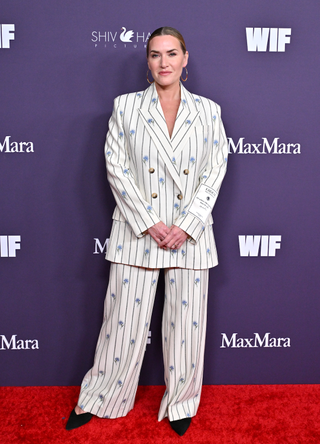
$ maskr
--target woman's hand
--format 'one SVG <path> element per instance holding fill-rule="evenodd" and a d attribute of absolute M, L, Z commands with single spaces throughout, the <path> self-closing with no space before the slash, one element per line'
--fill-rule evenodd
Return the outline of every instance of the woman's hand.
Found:
<path fill-rule="evenodd" d="M 151 227 L 147 230 L 147 234 L 151 234 L 150 235 L 157 243 L 160 248 L 162 248 L 167 249 L 162 246 L 161 245 L 162 242 L 166 237 L 170 231 L 170 229 L 161 221 Z"/>
<path fill-rule="evenodd" d="M 159 245 L 160 249 L 161 248 L 179 249 L 186 240 L 188 238 L 188 234 L 180 228 L 174 225 L 172 225 L 169 230 L 169 232 Z"/>

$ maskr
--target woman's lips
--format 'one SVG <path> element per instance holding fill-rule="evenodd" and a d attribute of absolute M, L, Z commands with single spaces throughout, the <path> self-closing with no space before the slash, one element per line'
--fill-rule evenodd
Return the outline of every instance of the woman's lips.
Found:
<path fill-rule="evenodd" d="M 163 71 L 159 72 L 159 75 L 161 75 L 165 76 L 171 74 L 171 72 Z"/>

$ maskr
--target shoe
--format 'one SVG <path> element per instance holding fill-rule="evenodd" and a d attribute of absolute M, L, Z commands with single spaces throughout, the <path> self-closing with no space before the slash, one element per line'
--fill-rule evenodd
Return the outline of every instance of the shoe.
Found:
<path fill-rule="evenodd" d="M 184 434 L 187 430 L 191 422 L 191 417 L 187 417 L 179 420 L 173 421 L 169 421 L 171 427 L 178 435 L 183 436 Z"/>
<path fill-rule="evenodd" d="M 73 409 L 70 415 L 66 425 L 66 430 L 70 430 L 75 429 L 84 425 L 90 421 L 93 415 L 90 412 L 77 415 L 75 411 L 75 409 Z"/>

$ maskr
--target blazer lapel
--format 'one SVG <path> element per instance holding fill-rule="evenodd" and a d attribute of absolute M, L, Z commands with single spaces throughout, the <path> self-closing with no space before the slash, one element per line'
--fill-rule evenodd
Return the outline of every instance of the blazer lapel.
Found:
<path fill-rule="evenodd" d="M 153 83 L 146 91 L 139 112 L 142 118 L 143 122 L 164 162 L 170 174 L 181 191 L 182 189 L 181 180 L 178 172 L 176 168 L 176 163 L 175 158 L 178 157 L 186 142 L 186 138 L 191 132 L 199 112 L 196 108 L 192 95 L 181 85 L 181 102 L 178 111 L 171 139 L 170 139 L 167 126 L 155 86 Z"/>
<path fill-rule="evenodd" d="M 184 88 L 181 83 L 181 101 L 179 109 L 177 115 L 173 132 L 171 139 L 171 144 L 175 155 L 178 156 L 183 148 L 186 142 L 186 138 L 191 135 L 191 131 L 195 123 L 199 113 L 196 106 L 193 96 Z"/>
<path fill-rule="evenodd" d="M 182 189 L 181 180 L 175 166 L 175 159 L 166 123 L 158 96 L 155 86 L 152 84 L 146 91 L 143 101 L 139 110 L 142 120 L 167 168 L 171 176 L 181 191 Z"/>

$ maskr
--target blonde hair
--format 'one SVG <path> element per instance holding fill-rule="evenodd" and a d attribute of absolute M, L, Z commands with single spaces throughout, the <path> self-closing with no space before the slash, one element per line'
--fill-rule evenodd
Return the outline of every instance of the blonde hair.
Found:
<path fill-rule="evenodd" d="M 186 51 L 186 45 L 184 39 L 182 35 L 179 31 L 174 28 L 170 27 L 163 27 L 156 29 L 151 35 L 148 40 L 146 51 L 147 51 L 147 58 L 149 54 L 149 44 L 152 39 L 158 36 L 166 35 L 170 35 L 178 39 L 180 43 L 181 47 L 182 50 L 185 55 Z"/>

